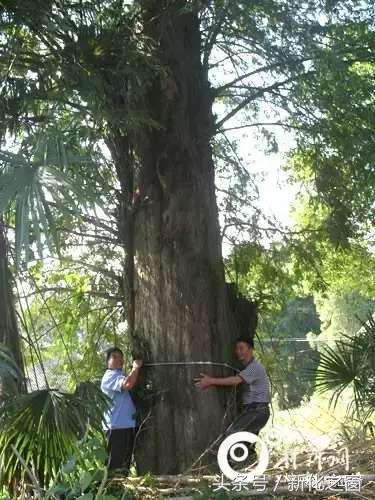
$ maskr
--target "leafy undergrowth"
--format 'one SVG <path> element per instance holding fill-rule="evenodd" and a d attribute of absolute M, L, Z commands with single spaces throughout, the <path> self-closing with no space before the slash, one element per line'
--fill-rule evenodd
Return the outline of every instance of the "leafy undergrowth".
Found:
<path fill-rule="evenodd" d="M 373 428 L 369 421 L 367 428 L 347 417 L 346 410 L 351 395 L 348 391 L 343 397 L 335 411 L 329 408 L 329 397 L 315 396 L 294 409 L 280 411 L 276 407 L 272 418 L 261 433 L 261 437 L 266 443 L 270 453 L 269 467 L 266 471 L 267 487 L 272 494 L 272 499 L 287 500 L 294 498 L 291 493 L 285 492 L 287 485 L 284 479 L 292 475 L 316 474 L 321 475 L 353 475 L 359 473 L 363 476 L 373 476 L 374 480 L 362 484 L 360 495 L 365 498 L 375 498 L 375 438 L 372 434 Z M 151 475 L 137 477 L 134 468 L 130 477 L 126 478 L 120 475 L 108 479 L 105 468 L 106 457 L 102 439 L 92 437 L 82 440 L 78 455 L 62 467 L 59 474 L 48 488 L 38 488 L 31 479 L 14 490 L 12 495 L 4 493 L 0 500 L 39 498 L 41 500 L 72 500 L 78 498 L 82 500 L 142 500 L 165 498 L 191 500 L 202 499 L 223 500 L 238 498 L 248 498 L 256 493 L 250 489 L 241 491 L 213 491 L 218 488 L 219 476 L 206 476 L 204 471 L 193 475 L 155 477 Z M 320 493 L 304 494 L 304 498 L 330 498 Z M 279 477 L 284 478 L 276 491 L 271 491 Z M 267 492 L 260 492 L 257 498 L 271 498 Z M 335 495 L 335 499 L 346 497 Z"/>
<path fill-rule="evenodd" d="M 46 490 L 39 489 L 29 483 L 23 490 L 19 490 L 15 495 L 4 494 L 0 496 L 1 500 L 16 500 L 35 498 L 42 500 L 68 500 L 78 498 L 82 500 L 141 500 L 169 498 L 174 499 L 194 500 L 201 499 L 224 500 L 253 497 L 256 492 L 250 487 L 239 492 L 232 490 L 228 492 L 223 489 L 217 491 L 219 480 L 217 476 L 192 475 L 170 476 L 162 476 L 158 477 L 150 475 L 139 477 L 133 476 L 126 478 L 119 475 L 108 479 L 105 468 L 95 470 L 83 471 L 79 473 L 65 469 L 65 473 Z M 359 472 L 367 478 L 362 484 L 360 495 L 364 498 L 375 498 L 375 438 L 361 440 L 357 439 L 347 442 L 338 442 L 336 447 L 331 447 L 326 450 L 325 458 L 331 456 L 339 457 L 342 461 L 332 461 L 324 459 L 320 463 L 316 460 L 311 460 L 311 454 L 306 452 L 296 453 L 296 464 L 285 461 L 277 464 L 271 463 L 271 467 L 266 470 L 267 488 L 264 492 L 260 491 L 256 498 L 277 498 L 281 500 L 290 500 L 294 498 L 293 494 L 288 493 L 286 484 L 282 482 L 273 490 L 278 478 L 290 475 L 304 474 L 308 472 L 324 475 L 351 475 Z M 312 494 L 305 493 L 303 498 L 336 498 L 346 498 L 345 495 L 328 496 L 320 492 Z M 348 465 L 343 459 L 342 448 L 347 447 L 350 460 Z"/>
<path fill-rule="evenodd" d="M 363 478 L 360 494 L 351 494 L 358 498 L 375 498 L 375 438 L 370 439 L 356 440 L 349 442 L 339 441 L 336 445 L 320 451 L 320 461 L 309 452 L 295 453 L 296 463 L 285 461 L 272 466 L 266 471 L 267 489 L 263 492 L 259 491 L 258 498 L 276 498 L 280 500 L 296 498 L 292 493 L 285 492 L 288 488 L 286 483 L 281 480 L 279 486 L 273 490 L 279 479 L 292 475 L 317 474 L 321 476 L 335 476 L 354 475 L 360 473 Z M 186 500 L 206 499 L 219 500 L 251 497 L 256 496 L 253 488 L 244 489 L 240 492 L 220 490 L 215 492 L 218 484 L 218 476 L 182 475 L 180 476 L 152 476 L 124 478 L 120 477 L 113 478 L 110 482 L 110 488 L 116 488 L 118 498 L 135 499 L 182 498 Z M 335 495 L 319 492 L 312 493 L 306 492 L 302 495 L 306 498 L 333 498 L 337 499 L 346 498 L 345 494 Z"/>

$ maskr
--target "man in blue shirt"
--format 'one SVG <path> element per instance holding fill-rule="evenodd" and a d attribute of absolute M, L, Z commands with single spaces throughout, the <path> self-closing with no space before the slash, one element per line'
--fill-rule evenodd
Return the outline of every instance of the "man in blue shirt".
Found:
<path fill-rule="evenodd" d="M 107 351 L 107 369 L 103 376 L 101 384 L 101 391 L 111 398 L 111 403 L 103 418 L 103 426 L 107 439 L 107 447 L 109 456 L 108 461 L 108 469 L 124 468 L 128 474 L 133 452 L 136 422 L 135 417 L 135 407 L 131 396 L 129 392 L 137 383 L 142 362 L 141 360 L 134 360 L 132 369 L 129 375 L 123 372 L 124 359 L 123 352 L 119 349 L 114 347 Z"/>

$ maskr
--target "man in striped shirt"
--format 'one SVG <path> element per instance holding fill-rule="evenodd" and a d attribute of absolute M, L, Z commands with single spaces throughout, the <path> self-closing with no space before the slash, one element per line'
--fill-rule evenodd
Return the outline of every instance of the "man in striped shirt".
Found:
<path fill-rule="evenodd" d="M 270 383 L 265 369 L 255 358 L 253 354 L 254 343 L 252 339 L 248 338 L 239 338 L 236 342 L 235 353 L 243 368 L 237 375 L 223 378 L 216 378 L 203 374 L 197 379 L 195 384 L 197 388 L 206 389 L 213 386 L 240 386 L 241 392 L 241 404 L 243 411 L 240 415 L 229 427 L 226 433 L 232 433 L 242 431 L 246 431 L 258 434 L 266 424 L 270 416 L 269 404 L 271 400 L 271 396 Z"/>

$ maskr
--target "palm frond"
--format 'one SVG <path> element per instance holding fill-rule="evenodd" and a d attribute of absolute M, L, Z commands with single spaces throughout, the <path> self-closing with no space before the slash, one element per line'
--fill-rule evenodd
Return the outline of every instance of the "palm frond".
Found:
<path fill-rule="evenodd" d="M 326 347 L 320 356 L 320 363 L 316 373 L 316 387 L 321 392 L 332 391 L 331 403 L 335 407 L 342 393 L 347 387 L 352 387 L 354 396 L 353 405 L 354 412 L 361 413 L 368 418 L 375 410 L 375 321 L 372 315 L 369 314 L 367 321 L 363 322 L 361 330 L 353 337 L 344 336 L 337 343 L 335 348 Z"/>
<path fill-rule="evenodd" d="M 99 383 L 88 382 L 82 382 L 78 384 L 74 393 L 74 397 L 80 408 L 84 419 L 87 424 L 96 429 L 100 429 L 101 427 L 103 413 L 107 410 L 111 400 L 101 391 Z"/>
<path fill-rule="evenodd" d="M 0 408 L 0 484 L 9 484 L 15 478 L 22 478 L 28 468 L 34 471 L 40 483 L 44 485 L 57 474 L 61 466 L 77 449 L 78 441 L 89 431 L 101 431 L 102 419 L 103 412 L 108 406 L 109 399 L 101 392 L 99 385 L 90 382 L 86 382 L 78 385 L 74 393 L 66 393 L 52 389 L 39 390 L 26 394 L 14 392 L 12 396 L 4 399 Z M 17 380 L 22 376 L 7 350 L 0 347 L 0 377 L 4 374 Z M 24 464 L 19 463 L 18 453 L 22 457 Z"/>
<path fill-rule="evenodd" d="M 16 265 L 20 263 L 22 251 L 25 255 L 25 261 L 29 260 L 31 235 L 37 246 L 38 252 L 41 253 L 44 242 L 52 251 L 52 248 L 59 250 L 59 238 L 53 214 L 50 207 L 52 201 L 57 213 L 66 213 L 67 208 L 78 213 L 77 204 L 79 199 L 81 208 L 85 209 L 85 192 L 72 179 L 67 171 L 63 169 L 67 161 L 88 161 L 83 158 L 70 156 L 58 157 L 48 152 L 50 146 L 46 143 L 43 150 L 40 145 L 31 153 L 26 156 L 25 152 L 14 153 L 7 151 L 0 151 L 0 214 L 12 208 L 15 214 L 15 255 Z"/>

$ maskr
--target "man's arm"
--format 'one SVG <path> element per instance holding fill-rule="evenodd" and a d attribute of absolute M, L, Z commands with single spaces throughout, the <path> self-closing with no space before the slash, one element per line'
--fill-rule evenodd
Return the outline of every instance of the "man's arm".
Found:
<path fill-rule="evenodd" d="M 196 379 L 195 386 L 202 389 L 205 389 L 211 386 L 236 386 L 243 382 L 243 379 L 238 375 L 222 378 L 214 378 L 202 373 L 201 372 L 201 377 Z"/>
<path fill-rule="evenodd" d="M 143 363 L 142 360 L 134 360 L 132 369 L 130 373 L 127 377 L 125 377 L 122 383 L 122 389 L 125 390 L 131 390 L 136 384 L 138 380 L 139 374 L 141 368 Z"/>

